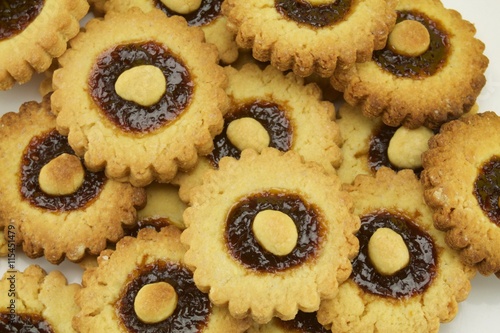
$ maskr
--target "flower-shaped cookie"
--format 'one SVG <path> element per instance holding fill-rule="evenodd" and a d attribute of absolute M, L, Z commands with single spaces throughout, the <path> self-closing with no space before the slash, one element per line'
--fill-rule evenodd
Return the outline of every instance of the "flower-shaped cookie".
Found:
<path fill-rule="evenodd" d="M 186 248 L 180 242 L 180 230 L 169 225 L 158 232 L 152 229 L 142 229 L 136 238 L 126 237 L 117 243 L 116 250 L 104 250 L 98 259 L 98 266 L 85 270 L 83 278 L 83 287 L 76 297 L 76 301 L 82 310 L 75 315 L 73 323 L 78 332 L 171 332 L 215 333 L 224 332 L 244 332 L 250 324 L 247 320 L 236 320 L 229 315 L 226 308 L 214 306 L 210 301 L 207 295 L 198 290 L 194 284 L 191 270 L 187 267 L 183 259 Z"/>
<path fill-rule="evenodd" d="M 2 166 L 0 173 L 0 225 L 8 236 L 10 230 L 15 231 L 16 243 L 22 243 L 25 254 L 33 258 L 44 255 L 49 262 L 60 263 L 66 256 L 69 260 L 78 261 L 87 253 L 97 254 L 105 248 L 107 242 L 116 242 L 124 235 L 123 226 L 130 226 L 136 223 L 136 208 L 144 205 L 146 197 L 143 189 L 109 179 L 101 172 L 91 172 L 85 168 L 80 158 L 76 156 L 67 141 L 66 137 L 56 131 L 56 116 L 50 112 L 48 97 L 42 103 L 30 102 L 23 104 L 18 113 L 6 113 L 0 120 L 0 162 Z"/>
<path fill-rule="evenodd" d="M 238 47 L 235 41 L 235 34 L 230 31 L 226 28 L 227 20 L 221 11 L 222 4 L 224 0 L 131 0 L 127 1 L 117 0 L 107 0 L 104 5 L 105 12 L 116 11 L 125 11 L 133 7 L 137 7 L 146 12 L 156 9 L 160 10 L 166 15 L 170 17 L 175 15 L 184 17 L 189 25 L 199 27 L 203 30 L 206 41 L 215 45 L 219 53 L 219 57 L 222 63 L 229 64 L 235 61 L 238 56 Z"/>
<path fill-rule="evenodd" d="M 54 58 L 61 56 L 67 48 L 67 42 L 79 33 L 80 27 L 79 21 L 87 14 L 89 6 L 86 0 L 32 0 L 30 1 L 4 1 L 0 7 L 0 90 L 8 90 L 16 83 L 25 83 L 29 81 L 34 73 L 41 73 L 49 68 Z"/>
<path fill-rule="evenodd" d="M 400 0 L 396 8 L 398 15 L 397 23 L 389 36 L 386 48 L 374 52 L 371 60 L 357 64 L 349 70 L 331 78 L 332 85 L 338 90 L 343 91 L 345 100 L 352 105 L 359 105 L 367 117 L 374 118 L 380 116 L 385 124 L 392 126 L 401 126 L 415 128 L 423 125 L 429 128 L 437 128 L 446 121 L 457 118 L 471 109 L 486 81 L 484 74 L 489 61 L 483 53 L 485 46 L 481 41 L 475 38 L 476 28 L 469 22 L 463 19 L 457 11 L 445 8 L 440 0 Z"/>
<path fill-rule="evenodd" d="M 394 25 L 396 17 L 394 11 L 397 1 L 391 0 L 342 0 L 338 1 L 328 0 L 321 1 L 305 0 L 226 0 L 223 4 L 223 13 L 228 17 L 228 28 L 236 33 L 236 41 L 241 48 L 252 49 L 253 56 L 260 61 L 270 61 L 272 65 L 283 71 L 291 69 L 299 76 L 308 76 L 315 73 L 328 78 L 337 71 L 344 71 L 355 63 L 369 60 L 374 49 L 380 49 L 385 45 L 388 34 Z"/>
<path fill-rule="evenodd" d="M 194 280 L 199 289 L 208 293 L 212 302 L 219 305 L 228 305 L 230 313 L 237 318 L 249 316 L 259 323 L 267 323 L 275 316 L 285 320 L 293 319 L 299 309 L 308 313 L 317 310 L 321 300 L 333 298 L 336 294 L 339 284 L 349 277 L 351 270 L 350 261 L 357 252 L 357 240 L 354 236 L 360 222 L 351 212 L 352 203 L 349 198 L 340 188 L 340 180 L 334 175 L 328 174 L 316 163 L 305 163 L 295 151 L 283 153 L 273 148 L 265 148 L 260 154 L 249 148 L 242 152 L 239 160 L 231 157 L 221 158 L 218 170 L 207 171 L 202 184 L 191 191 L 190 206 L 184 212 L 185 227 L 181 239 L 189 248 L 185 256 L 186 263 L 194 269 Z"/>
<path fill-rule="evenodd" d="M 188 27 L 185 20 L 180 16 L 167 17 L 159 11 L 143 12 L 136 7 L 129 11 L 121 13 L 111 12 L 102 19 L 94 19 L 88 22 L 84 31 L 71 41 L 71 48 L 58 60 L 62 68 L 55 70 L 53 79 L 54 91 L 51 99 L 59 130 L 68 137 L 70 144 L 77 154 L 84 157 L 86 165 L 93 171 L 104 169 L 108 177 L 130 182 L 136 186 L 144 186 L 155 180 L 166 182 L 174 177 L 178 169 L 188 169 L 194 166 L 199 155 L 208 154 L 212 148 L 212 139 L 222 128 L 227 99 L 224 92 L 225 76 L 217 61 L 217 51 L 213 45 L 205 43 L 202 31 L 198 28 Z"/>
<path fill-rule="evenodd" d="M 255 64 L 244 64 L 239 70 L 232 67 L 224 67 L 229 81 L 226 90 L 232 104 L 224 117 L 225 124 L 222 132 L 214 138 L 214 150 L 205 158 L 201 158 L 196 168 L 186 173 L 179 173 L 174 182 L 180 184 L 180 197 L 186 201 L 191 188 L 200 183 L 202 176 L 207 169 L 217 168 L 221 157 L 228 156 L 239 158 L 242 149 L 251 148 L 259 152 L 266 147 L 272 147 L 285 152 L 291 150 L 298 152 L 305 160 L 319 162 L 329 173 L 335 173 L 335 168 L 339 167 L 342 159 L 339 146 L 341 142 L 339 129 L 334 121 L 334 104 L 321 100 L 321 91 L 316 84 L 305 84 L 303 79 L 291 73 L 285 74 L 271 66 L 261 69 Z"/>
<path fill-rule="evenodd" d="M 466 263 L 475 267 L 485 276 L 494 273 L 500 278 L 500 144 L 500 116 L 492 112 L 485 112 L 450 122 L 442 126 L 440 132 L 429 142 L 429 149 L 423 156 L 423 166 L 422 181 L 425 188 L 425 200 L 434 210 L 434 221 L 437 228 L 446 232 L 446 239 L 448 244 L 459 251 L 462 258 Z"/>
<path fill-rule="evenodd" d="M 434 228 L 431 209 L 426 205 L 423 195 L 423 188 L 412 170 L 403 170 L 397 173 L 389 168 L 383 167 L 374 175 L 359 175 L 351 186 L 346 184 L 345 188 L 354 201 L 355 213 L 361 218 L 361 226 L 357 235 L 360 245 L 359 254 L 352 262 L 353 269 L 351 277 L 340 287 L 336 298 L 323 302 L 318 312 L 318 321 L 331 328 L 332 332 L 386 332 L 419 332 L 423 333 L 438 332 L 440 323 L 452 320 L 458 311 L 458 303 L 466 299 L 470 290 L 470 279 L 475 275 L 475 270 L 463 264 L 458 254 L 447 246 L 442 232 Z"/>
<path fill-rule="evenodd" d="M 53 271 L 48 274 L 37 265 L 30 265 L 22 272 L 15 270 L 9 270 L 5 273 L 0 281 L 0 322 L 0 332 L 34 332 L 71 333 L 76 332 L 71 325 L 73 316 L 77 313 L 78 309 L 74 299 L 77 292 L 81 287 L 77 284 L 67 284 L 67 280 L 61 272 Z"/>

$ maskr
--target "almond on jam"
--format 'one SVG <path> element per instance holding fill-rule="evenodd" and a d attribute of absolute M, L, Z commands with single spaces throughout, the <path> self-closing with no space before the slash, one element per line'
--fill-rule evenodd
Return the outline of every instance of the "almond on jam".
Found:
<path fill-rule="evenodd" d="M 202 26 L 210 24 L 210 23 L 221 15 L 221 7 L 224 0 L 202 0 L 200 7 L 192 12 L 185 14 L 181 14 L 177 13 L 170 9 L 166 6 L 159 0 L 154 0 L 155 6 L 164 12 L 167 16 L 180 15 L 184 17 L 190 26 Z"/>
<path fill-rule="evenodd" d="M 41 11 L 44 5 L 45 0 L 17 0 L 15 1 L 3 1 L 0 7 L 0 41 L 17 35 L 29 26 L 30 23 L 34 21 Z"/>

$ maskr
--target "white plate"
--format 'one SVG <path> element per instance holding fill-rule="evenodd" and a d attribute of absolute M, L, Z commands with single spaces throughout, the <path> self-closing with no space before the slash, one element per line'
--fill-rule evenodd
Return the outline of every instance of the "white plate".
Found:
<path fill-rule="evenodd" d="M 500 20 L 498 16 L 500 12 L 500 0 L 443 0 L 444 5 L 448 8 L 453 8 L 460 12 L 464 18 L 475 24 L 477 31 L 477 37 L 486 44 L 486 54 L 491 61 L 486 72 L 487 83 L 477 101 L 481 112 L 490 110 L 500 114 L 500 46 L 496 34 L 500 29 Z M 472 282 L 472 289 L 468 299 L 459 305 L 459 311 L 455 319 L 450 323 L 441 325 L 441 333 L 500 332 L 500 280 L 493 276 L 487 277 L 478 275 Z M 10 111 L 17 111 L 23 102 L 31 100 L 41 101 L 38 91 L 38 87 L 44 75 L 37 75 L 30 83 L 15 87 L 11 90 L 4 92 L 0 92 L 0 115 Z M 27 258 L 18 250 L 16 257 L 16 268 L 22 270 L 31 263 L 37 263 L 49 271 L 57 269 L 62 271 L 67 275 L 69 282 L 80 283 L 82 271 L 79 266 L 67 261 L 58 266 L 53 265 L 41 258 L 33 260 Z M 6 258 L 0 258 L 0 276 L 6 271 Z"/>

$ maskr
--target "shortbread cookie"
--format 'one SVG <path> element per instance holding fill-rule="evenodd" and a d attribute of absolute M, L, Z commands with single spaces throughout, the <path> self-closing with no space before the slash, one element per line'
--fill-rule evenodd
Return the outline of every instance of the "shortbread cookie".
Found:
<path fill-rule="evenodd" d="M 203 32 L 197 28 L 188 27 L 184 18 L 177 16 L 169 18 L 159 11 L 144 13 L 136 7 L 129 11 L 121 13 L 111 12 L 102 19 L 94 19 L 88 22 L 84 31 L 71 41 L 71 48 L 58 60 L 62 67 L 54 72 L 52 103 L 57 119 L 58 129 L 69 138 L 69 142 L 77 154 L 84 157 L 86 165 L 93 171 L 104 169 L 108 177 L 122 181 L 129 181 L 136 186 L 144 186 L 155 180 L 167 182 L 174 177 L 178 169 L 184 170 L 194 167 L 199 154 L 208 154 L 213 147 L 213 137 L 221 131 L 223 123 L 222 117 L 227 105 L 227 97 L 224 92 L 225 76 L 222 69 L 217 63 L 217 52 L 214 46 L 203 42 Z"/>
<path fill-rule="evenodd" d="M 299 1 L 293 0 L 226 0 L 223 4 L 223 13 L 228 17 L 228 28 L 236 33 L 236 42 L 242 48 L 251 49 L 255 58 L 261 61 L 270 61 L 272 65 L 283 71 L 290 70 L 300 76 L 308 76 L 314 73 L 324 77 L 330 77 L 336 71 L 344 71 L 355 63 L 369 60 L 374 49 L 380 49 L 385 45 L 388 34 L 394 25 L 396 17 L 394 11 L 397 1 L 391 0 L 343 0 L 339 1 L 327 0 L 320 1 L 304 0 Z"/>
<path fill-rule="evenodd" d="M 15 83 L 23 84 L 29 81 L 34 73 L 40 73 L 48 69 L 54 59 L 63 54 L 67 47 L 67 42 L 79 32 L 80 28 L 79 21 L 87 14 L 89 6 L 86 0 L 24 0 L 20 1 L 4 1 L 0 9 L 0 90 L 7 90 L 13 87 Z"/>
<path fill-rule="evenodd" d="M 238 70 L 232 67 L 225 68 L 229 83 L 226 90 L 231 102 L 230 108 L 224 117 L 225 122 L 223 131 L 214 138 L 214 150 L 206 157 L 207 161 L 201 161 L 196 168 L 186 174 L 181 174 L 173 181 L 181 185 L 180 192 L 181 199 L 186 200 L 189 190 L 200 182 L 204 171 L 211 168 L 217 168 L 221 157 L 228 156 L 239 158 L 242 149 L 251 148 L 259 152 L 265 147 L 272 147 L 282 151 L 296 150 L 306 161 L 314 161 L 322 165 L 328 172 L 333 173 L 341 163 L 340 134 L 338 127 L 334 121 L 334 104 L 322 100 L 321 90 L 314 84 L 305 84 L 303 79 L 291 73 L 285 74 L 271 66 L 261 69 L 256 64 L 250 63 L 244 65 Z"/>
<path fill-rule="evenodd" d="M 438 332 L 440 323 L 452 320 L 458 311 L 458 303 L 466 299 L 470 290 L 470 280 L 475 275 L 475 270 L 461 263 L 458 253 L 447 246 L 442 232 L 433 227 L 432 211 L 425 203 L 423 196 L 423 188 L 412 170 L 403 170 L 397 173 L 389 168 L 384 167 L 379 169 L 375 176 L 361 175 L 356 178 L 353 184 L 345 187 L 355 203 L 355 213 L 361 218 L 361 226 L 357 236 L 360 244 L 359 254 L 352 262 L 353 269 L 350 279 L 340 286 L 337 297 L 322 303 L 318 313 L 318 321 L 331 328 L 332 332 L 366 333 L 371 332 L 419 332 L 423 333 Z"/>
<path fill-rule="evenodd" d="M 219 53 L 219 58 L 223 64 L 230 64 L 236 60 L 238 56 L 238 47 L 235 41 L 235 34 L 226 28 L 227 20 L 221 11 L 222 4 L 224 0 L 131 0 L 127 1 L 117 0 L 108 0 L 104 7 L 106 12 L 113 11 L 125 11 L 133 7 L 137 7 L 146 12 L 157 9 L 161 10 L 164 14 L 170 17 L 175 15 L 184 17 L 189 25 L 199 27 L 203 30 L 206 41 L 215 45 Z"/>
<path fill-rule="evenodd" d="M 278 318 L 273 318 L 269 323 L 262 325 L 254 324 L 246 333 L 312 333 L 310 332 L 319 333 L 329 333 L 332 332 L 317 322 L 316 312 L 307 313 L 305 312 L 299 311 L 294 319 L 288 321 L 284 321 Z"/>
<path fill-rule="evenodd" d="M 21 243 L 27 256 L 34 258 L 44 255 L 50 263 L 60 263 L 66 256 L 69 260 L 79 261 L 85 253 L 98 254 L 106 247 L 106 242 L 117 242 L 124 234 L 123 227 L 136 224 L 136 208 L 144 205 L 146 197 L 143 189 L 134 187 L 127 183 L 117 182 L 106 178 L 103 172 L 92 172 L 86 169 L 81 158 L 77 157 L 67 142 L 67 138 L 56 131 L 56 117 L 51 113 L 47 97 L 42 104 L 31 102 L 23 104 L 18 113 L 6 113 L 0 120 L 0 162 L 2 166 L 0 188 L 0 224 L 6 233 L 9 226 L 14 226 L 16 233 L 16 243 Z"/>
<path fill-rule="evenodd" d="M 472 24 L 461 17 L 457 11 L 445 8 L 440 0 L 400 0 L 397 9 L 398 16 L 397 23 L 390 35 L 385 48 L 374 52 L 371 61 L 356 64 L 351 70 L 331 78 L 332 85 L 337 89 L 344 92 L 344 98 L 350 105 L 359 105 L 367 117 L 374 118 L 380 116 L 385 124 L 390 126 L 421 127 L 437 128 L 444 122 L 457 118 L 471 109 L 486 81 L 484 74 L 489 61 L 484 54 L 484 44 L 475 37 L 476 30 Z"/>
<path fill-rule="evenodd" d="M 269 322 L 274 316 L 284 320 L 293 320 L 298 310 L 310 312 L 318 309 L 320 301 L 334 297 L 340 283 L 347 279 L 351 271 L 350 261 L 357 252 L 357 240 L 354 236 L 360 222 L 351 212 L 352 203 L 340 188 L 340 181 L 335 175 L 327 174 L 322 167 L 315 163 L 305 163 L 295 151 L 283 153 L 273 148 L 266 148 L 259 154 L 253 149 L 244 149 L 239 160 L 231 157 L 221 158 L 218 170 L 211 170 L 207 172 L 202 185 L 191 191 L 190 205 L 184 212 L 185 227 L 181 239 L 189 248 L 185 257 L 186 263 L 194 269 L 194 280 L 199 289 L 208 293 L 212 302 L 218 305 L 228 305 L 230 313 L 237 318 L 249 317 L 261 324 Z"/>
<path fill-rule="evenodd" d="M 434 210 L 435 227 L 446 232 L 447 244 L 458 250 L 463 260 L 468 264 L 475 267 L 485 276 L 494 273 L 500 278 L 500 185 L 498 181 L 500 170 L 500 116 L 492 112 L 485 112 L 450 122 L 442 126 L 440 133 L 430 141 L 430 149 L 423 156 L 423 166 L 422 181 L 425 188 L 425 199 Z"/>
<path fill-rule="evenodd" d="M 81 287 L 77 284 L 67 284 L 67 280 L 61 272 L 53 271 L 48 274 L 38 265 L 30 265 L 22 272 L 15 270 L 7 270 L 0 281 L 0 322 L 0 332 L 36 332 L 69 333 L 76 332 L 72 327 L 72 318 L 77 313 L 78 309 L 74 299 L 76 293 Z"/>
<path fill-rule="evenodd" d="M 82 310 L 75 315 L 73 323 L 78 332 L 179 332 L 210 332 L 214 333 L 225 332 L 244 332 L 251 322 L 233 319 L 225 308 L 212 305 L 207 295 L 198 290 L 193 281 L 192 272 L 186 265 L 183 258 L 186 248 L 180 242 L 180 230 L 170 225 L 157 232 L 152 229 L 142 229 L 136 238 L 127 236 L 117 243 L 116 251 L 106 250 L 98 257 L 98 266 L 85 271 L 83 277 L 83 287 L 76 297 L 76 301 Z"/>

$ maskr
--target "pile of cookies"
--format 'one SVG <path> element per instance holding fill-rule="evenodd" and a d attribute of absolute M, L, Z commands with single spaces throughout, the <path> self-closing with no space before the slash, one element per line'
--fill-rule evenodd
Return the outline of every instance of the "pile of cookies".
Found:
<path fill-rule="evenodd" d="M 91 0 L 35 0 L 0 4 L 0 90 L 28 82 L 35 72 L 48 75 L 40 87 L 41 102 L 29 101 L 0 118 L 0 256 L 21 250 L 30 258 L 42 257 L 56 265 L 67 259 L 84 268 L 82 284 L 68 284 L 62 272 L 47 273 L 35 264 L 23 271 L 7 271 L 1 281 L 0 331 L 32 330 L 43 332 L 434 332 L 457 315 L 458 303 L 467 299 L 475 273 L 500 275 L 500 116 L 492 112 L 477 113 L 476 100 L 485 84 L 488 61 L 472 24 L 437 0 Z M 78 29 L 88 12 L 94 17 Z"/>

